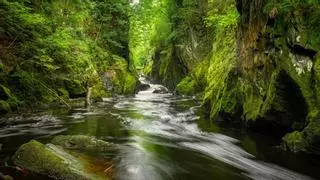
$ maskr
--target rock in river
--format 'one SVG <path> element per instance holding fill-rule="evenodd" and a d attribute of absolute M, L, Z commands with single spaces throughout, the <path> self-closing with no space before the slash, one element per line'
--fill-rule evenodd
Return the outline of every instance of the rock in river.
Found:
<path fill-rule="evenodd" d="M 82 135 L 61 135 L 56 137 L 52 140 L 52 142 L 53 144 L 58 145 L 66 149 L 74 150 L 85 151 L 96 152 L 96 153 L 100 152 L 104 152 L 112 148 L 112 145 L 109 143 L 102 140 L 97 139 L 93 137 Z"/>
<path fill-rule="evenodd" d="M 161 94 L 165 94 L 169 92 L 168 89 L 162 86 L 157 87 L 156 89 L 154 89 L 153 93 Z"/>
<path fill-rule="evenodd" d="M 31 140 L 31 141 L 23 145 L 18 149 L 13 157 L 13 160 L 16 165 L 24 168 L 30 171 L 51 177 L 56 179 L 75 180 L 84 180 L 91 179 L 95 180 L 104 179 L 108 179 L 108 177 L 102 173 L 94 173 L 90 172 L 88 166 L 94 166 L 91 164 L 89 164 L 82 159 L 78 157 L 74 156 L 67 151 L 62 148 L 62 147 L 51 144 L 45 145 L 35 140 Z"/>
<path fill-rule="evenodd" d="M 144 91 L 150 88 L 151 86 L 149 84 L 141 83 L 138 85 L 137 84 L 136 92 L 143 91 Z"/>

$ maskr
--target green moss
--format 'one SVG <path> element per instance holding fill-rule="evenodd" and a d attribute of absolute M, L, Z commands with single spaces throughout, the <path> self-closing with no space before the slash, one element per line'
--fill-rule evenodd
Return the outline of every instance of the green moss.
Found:
<path fill-rule="evenodd" d="M 7 100 L 12 97 L 11 92 L 8 88 L 1 84 L 0 85 L 0 99 L 3 100 Z"/>
<path fill-rule="evenodd" d="M 69 93 L 66 89 L 62 88 L 59 88 L 57 91 L 58 95 L 62 97 L 63 98 L 69 98 Z"/>
<path fill-rule="evenodd" d="M 5 113 L 10 111 L 16 109 L 20 102 L 18 100 L 11 92 L 10 89 L 9 89 L 3 85 L 0 84 L 0 100 L 1 104 L 0 111 L 1 113 Z"/>
<path fill-rule="evenodd" d="M 153 61 L 148 61 L 146 66 L 144 66 L 143 70 L 143 74 L 147 76 L 151 76 L 153 64 Z"/>
<path fill-rule="evenodd" d="M 124 84 L 123 90 L 123 94 L 134 94 L 134 93 L 136 89 L 137 78 L 131 74 L 130 73 L 126 73 L 125 76 L 123 86 Z"/>
<path fill-rule="evenodd" d="M 88 178 L 76 170 L 71 167 L 72 166 L 76 167 L 75 163 L 74 165 L 70 164 L 76 162 L 69 162 L 57 154 L 52 150 L 46 146 L 34 140 L 33 140 L 25 144 L 24 144 L 18 149 L 13 158 L 15 164 L 21 167 L 23 167 L 31 171 L 46 175 L 60 179 L 68 179 L 72 180 L 83 179 L 88 179 Z"/>
<path fill-rule="evenodd" d="M 320 102 L 320 53 L 318 53 L 315 58 L 315 62 L 313 68 L 315 75 L 315 91 L 316 97 L 318 102 Z"/>
<path fill-rule="evenodd" d="M 4 66 L 0 61 L 0 73 L 3 72 L 4 68 Z"/>
<path fill-rule="evenodd" d="M 112 93 L 121 94 L 134 94 L 136 89 L 137 82 L 137 78 L 134 73 L 131 72 L 128 66 L 128 62 L 124 59 L 120 57 L 116 56 L 114 56 L 115 63 L 111 66 L 109 68 L 109 74 L 110 74 L 108 78 L 109 86 L 111 87 L 107 87 Z"/>
<path fill-rule="evenodd" d="M 284 146 L 285 150 L 287 147 L 290 151 L 294 152 L 297 152 L 304 151 L 306 147 L 306 143 L 303 138 L 303 134 L 300 132 L 296 131 L 292 133 L 290 133 L 284 136 L 282 140 L 283 140 L 285 144 Z"/>
<path fill-rule="evenodd" d="M 85 89 L 81 83 L 80 81 L 76 80 L 69 79 L 65 79 L 63 80 L 64 84 L 64 88 L 68 91 L 70 98 L 84 97 L 85 95 Z"/>
<path fill-rule="evenodd" d="M 8 102 L 1 100 L 0 101 L 0 115 L 2 113 L 6 113 L 11 111 L 11 108 Z"/>
<path fill-rule="evenodd" d="M 158 47 L 158 49 L 156 53 L 154 61 L 154 65 L 152 74 L 153 78 L 154 78 L 159 81 L 171 90 L 174 90 L 176 86 L 183 78 L 185 74 L 183 71 L 183 67 L 182 66 L 177 59 L 172 43 L 166 47 Z"/>
<path fill-rule="evenodd" d="M 108 97 L 109 95 L 105 87 L 104 88 L 102 84 L 99 83 L 97 84 L 94 86 L 93 85 L 92 92 L 91 96 L 94 101 L 101 101 L 103 97 Z"/>
<path fill-rule="evenodd" d="M 320 121 L 318 120 L 311 120 L 311 122 L 300 132 L 296 131 L 292 133 L 287 134 L 283 139 L 284 145 L 284 147 L 294 152 L 299 152 L 303 151 L 309 153 L 320 154 L 320 145 L 319 147 L 320 141 Z"/>
<path fill-rule="evenodd" d="M 229 79 L 232 71 L 235 67 L 236 63 L 236 43 L 235 28 L 235 24 L 231 24 L 230 26 L 225 26 L 224 28 L 215 30 L 217 31 L 214 43 L 212 56 L 210 58 L 208 64 L 204 63 L 202 68 L 208 68 L 208 71 L 200 71 L 207 73 L 201 76 L 206 76 L 206 85 L 204 97 L 204 102 L 209 102 L 211 105 L 211 109 L 210 116 L 215 117 L 218 112 L 225 111 L 229 111 L 235 106 L 229 107 L 230 104 L 235 105 L 237 100 L 235 100 L 235 89 L 231 88 L 233 87 L 232 82 L 233 80 Z"/>
<path fill-rule="evenodd" d="M 312 120 L 308 125 L 308 126 L 303 129 L 302 134 L 303 132 L 304 141 L 306 141 L 308 146 L 306 148 L 307 152 L 318 154 L 320 154 L 320 123 L 319 119 L 315 120 Z"/>
<path fill-rule="evenodd" d="M 179 94 L 191 95 L 195 95 L 197 92 L 197 85 L 196 81 L 189 76 L 185 77 L 176 87 L 176 92 Z"/>

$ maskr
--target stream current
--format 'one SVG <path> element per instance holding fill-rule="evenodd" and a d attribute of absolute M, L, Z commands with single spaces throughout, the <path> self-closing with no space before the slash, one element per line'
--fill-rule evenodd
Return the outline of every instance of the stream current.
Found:
<path fill-rule="evenodd" d="M 4 166 L 18 147 L 32 139 L 36 139 L 44 143 L 48 141 L 55 135 L 62 134 L 75 135 L 79 134 L 92 136 L 114 143 L 118 147 L 116 151 L 105 152 L 103 156 L 114 164 L 114 179 L 127 180 L 194 179 L 260 179 L 265 180 L 276 179 L 291 180 L 320 178 L 320 159 L 316 156 L 292 154 L 288 152 L 283 152 L 277 147 L 279 140 L 257 134 L 245 132 L 238 128 L 221 125 L 217 125 L 216 121 L 209 120 L 204 116 L 200 107 L 200 102 L 192 97 L 175 96 L 170 93 L 162 94 L 156 94 L 152 92 L 161 85 L 151 84 L 149 90 L 141 91 L 133 97 L 123 97 L 105 98 L 103 102 L 95 104 L 90 110 L 82 109 L 75 109 L 69 110 L 61 109 L 24 115 L 11 115 L 0 120 L 0 165 Z"/>

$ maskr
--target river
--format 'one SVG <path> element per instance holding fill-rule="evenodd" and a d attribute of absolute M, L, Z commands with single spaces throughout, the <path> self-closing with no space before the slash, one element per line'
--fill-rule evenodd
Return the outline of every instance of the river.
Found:
<path fill-rule="evenodd" d="M 36 139 L 44 143 L 48 141 L 54 136 L 60 134 L 67 134 L 74 135 L 78 134 L 94 136 L 100 139 L 115 143 L 118 147 L 116 151 L 112 150 L 103 154 L 104 158 L 110 160 L 114 165 L 114 179 L 127 180 L 194 179 L 261 179 L 265 180 L 276 179 L 292 180 L 303 179 L 315 179 L 320 178 L 320 158 L 316 156 L 284 152 L 276 146 L 280 143 L 279 139 L 245 131 L 240 128 L 227 125 L 205 118 L 200 107 L 200 102 L 192 97 L 186 97 L 176 96 L 170 93 L 162 94 L 152 93 L 154 89 L 161 85 L 151 84 L 151 88 L 145 91 L 141 91 L 133 97 L 118 96 L 111 98 L 105 98 L 102 102 L 94 104 L 89 110 L 79 108 L 68 110 L 63 108 L 40 112 L 21 115 L 11 115 L 0 120 L 1 125 L 0 134 L 0 160 L 1 166 L 10 161 L 10 157 L 20 145 L 32 139 Z"/>

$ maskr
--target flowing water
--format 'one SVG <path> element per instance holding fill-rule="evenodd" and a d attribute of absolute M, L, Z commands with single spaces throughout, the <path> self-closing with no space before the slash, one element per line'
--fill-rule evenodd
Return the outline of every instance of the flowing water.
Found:
<path fill-rule="evenodd" d="M 114 164 L 114 179 L 146 180 L 173 179 L 273 179 L 295 180 L 300 179 L 315 179 L 320 178 L 320 159 L 316 156 L 298 155 L 281 151 L 277 146 L 279 141 L 263 135 L 248 133 L 235 128 L 216 124 L 203 116 L 198 101 L 192 97 L 178 97 L 169 93 L 163 94 L 155 94 L 151 92 L 160 85 L 151 84 L 151 88 L 145 91 L 141 91 L 133 97 L 122 97 L 106 98 L 103 102 L 95 104 L 90 110 L 82 109 L 74 109 L 70 111 L 61 109 L 57 111 L 42 112 L 20 116 L 15 116 L 2 118 L 2 126 L 0 130 L 0 142 L 2 149 L 0 156 L 0 161 L 2 165 L 10 161 L 10 157 L 20 145 L 32 139 L 37 139 L 45 143 L 58 134 L 80 134 L 93 136 L 114 143 L 117 147 L 117 151 L 104 152 L 103 157 Z"/>

